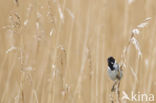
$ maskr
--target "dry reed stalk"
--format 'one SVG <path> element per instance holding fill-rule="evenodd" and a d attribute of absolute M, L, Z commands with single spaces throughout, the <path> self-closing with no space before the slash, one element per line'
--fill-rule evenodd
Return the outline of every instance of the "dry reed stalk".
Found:
<path fill-rule="evenodd" d="M 80 97 L 81 95 L 80 96 L 81 90 L 82 85 L 81 87 L 82 84 L 82 78 L 84 74 L 85 64 L 87 59 L 88 53 L 88 48 L 86 51 L 87 45 L 87 43 L 89 34 L 89 30 L 90 22 L 89 23 L 90 19 L 90 16 L 89 18 L 90 11 L 89 13 L 90 9 L 88 9 L 88 13 L 87 20 L 86 28 L 85 37 L 84 36 L 85 39 L 83 47 L 83 53 L 82 58 L 83 56 L 80 70 L 79 76 L 77 81 L 75 90 L 73 95 L 72 102 L 73 103 L 75 103 L 75 100 L 76 96 Z"/>
<path fill-rule="evenodd" d="M 136 28 L 132 30 L 131 35 L 129 41 L 127 45 L 124 49 L 122 55 L 121 53 L 121 58 L 120 69 L 123 70 L 123 69 L 121 68 L 126 67 L 127 62 L 126 64 L 126 57 L 127 59 L 129 49 L 131 44 L 133 44 L 135 47 L 138 53 L 138 59 L 136 65 L 137 70 L 136 73 L 137 76 L 139 65 L 140 57 L 142 54 L 140 49 L 139 44 L 136 38 L 135 37 L 137 34 L 138 36 L 142 28 L 143 29 L 148 23 L 150 19 L 151 21 L 151 16 L 150 18 L 146 18 L 141 24 L 137 25 L 137 26 Z M 120 81 L 115 81 L 115 82 L 112 88 L 113 90 L 116 86 L 116 91 L 117 103 L 118 103 L 122 102 L 120 100 L 120 93 L 119 89 L 120 85 Z M 134 85 L 133 90 L 137 89 L 136 88 L 136 80 L 134 83 L 135 87 Z M 111 98 L 112 103 L 114 102 Z"/>
<path fill-rule="evenodd" d="M 56 99 L 55 98 L 57 85 L 56 87 L 56 77 L 58 72 L 58 68 L 56 63 L 57 61 L 59 62 L 57 59 L 57 54 L 58 56 L 57 51 L 61 48 L 56 47 L 54 51 L 53 58 L 51 58 L 52 60 L 51 69 L 50 74 L 51 74 L 50 78 L 50 82 L 48 90 L 50 91 L 48 96 L 47 99 L 47 103 L 55 103 Z M 51 30 L 50 30 L 49 34 L 51 37 L 56 34 L 56 2 L 49 0 L 47 1 L 48 5 L 48 10 L 47 14 L 48 20 L 51 26 L 50 25 Z M 58 41 L 59 36 L 57 39 Z M 52 57 L 52 54 L 51 55 Z"/>
<path fill-rule="evenodd" d="M 90 99 L 91 103 L 93 103 L 94 93 L 92 88 L 94 87 L 92 87 L 94 83 L 93 77 L 94 79 L 93 75 L 94 71 L 93 67 L 94 69 L 93 64 L 94 63 L 93 60 L 92 52 L 89 46 L 88 47 L 88 55 L 87 59 L 88 59 L 89 73 L 90 73 L 89 77 L 91 85 L 90 86 L 91 89 L 89 90 L 91 91 L 90 94 L 91 98 Z"/>
<path fill-rule="evenodd" d="M 57 97 L 59 101 L 57 102 L 65 102 L 65 100 L 64 100 L 68 93 L 66 92 L 69 92 L 65 90 L 69 87 L 65 87 L 65 79 L 64 81 L 66 66 L 66 50 L 62 47 L 64 46 L 60 46 L 56 49 L 58 49 L 57 52 L 58 52 L 57 55 L 56 63 L 56 67 L 58 70 L 58 74 L 57 72 L 56 79 L 57 81 L 56 82 L 58 85 L 56 90 L 59 90 L 57 91 L 58 95 L 57 96 L 59 97 Z"/>
<path fill-rule="evenodd" d="M 131 35 L 129 41 L 127 45 L 123 50 L 123 53 L 121 55 L 121 61 L 120 66 L 121 64 L 120 68 L 122 69 L 122 68 L 126 63 L 126 58 L 128 54 L 129 48 L 131 44 L 134 44 L 135 47 L 138 52 L 138 56 L 141 56 L 141 52 L 138 42 L 135 37 L 137 34 L 138 36 L 140 32 L 148 23 L 150 19 L 151 21 L 151 17 L 147 18 L 140 24 L 138 25 L 137 26 L 136 28 L 132 30 Z"/>
<path fill-rule="evenodd" d="M 18 13 L 14 11 L 13 10 L 9 16 L 8 21 L 8 25 L 3 27 L 3 29 L 7 29 L 7 30 L 6 34 L 9 38 L 8 42 L 10 47 L 7 51 L 6 49 L 6 54 L 7 54 L 12 51 L 15 50 L 17 51 L 17 47 L 15 45 L 15 40 L 14 36 L 17 31 L 18 31 L 20 26 L 21 26 L 21 21 L 20 17 Z M 10 84 L 9 81 L 11 79 L 12 73 L 15 67 L 16 63 L 16 61 L 14 60 L 10 63 L 12 63 L 10 68 L 9 69 L 8 77 L 6 79 L 7 83 L 6 81 L 6 89 L 5 87 L 4 92 L 1 99 L 1 102 L 4 102 L 6 97 L 7 97 L 7 92 L 9 89 Z M 6 59 L 8 58 L 10 57 L 6 57 Z M 20 92 L 23 93 L 23 92 L 24 91 Z"/>
<path fill-rule="evenodd" d="M 140 57 L 142 54 L 141 50 L 140 49 L 139 44 L 136 38 L 135 37 L 137 34 L 138 36 L 142 28 L 143 29 L 148 23 L 150 19 L 151 21 L 151 17 L 148 18 L 146 18 L 141 24 L 137 25 L 137 27 L 136 28 L 132 30 L 131 35 L 129 41 L 127 45 L 123 50 L 123 53 L 121 55 L 121 60 L 120 69 L 122 70 L 123 67 L 128 67 L 126 66 L 127 62 L 126 64 L 126 57 L 127 59 L 129 49 L 131 44 L 133 44 L 135 47 L 138 53 L 138 59 L 136 65 L 137 70 L 136 73 L 137 76 L 139 65 Z M 118 81 L 116 90 L 117 102 L 120 103 L 121 102 L 120 99 L 120 90 L 119 92 L 120 81 Z M 136 80 L 134 84 L 135 86 L 133 88 L 134 91 L 136 88 Z M 114 86 L 117 84 L 115 83 L 113 86 Z"/>

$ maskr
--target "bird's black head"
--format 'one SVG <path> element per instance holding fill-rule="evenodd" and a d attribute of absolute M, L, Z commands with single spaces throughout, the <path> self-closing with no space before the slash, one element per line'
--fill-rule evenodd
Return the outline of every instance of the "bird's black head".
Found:
<path fill-rule="evenodd" d="M 108 65 L 112 71 L 113 70 L 115 69 L 113 66 L 115 62 L 115 59 L 112 57 L 110 57 L 107 59 Z"/>

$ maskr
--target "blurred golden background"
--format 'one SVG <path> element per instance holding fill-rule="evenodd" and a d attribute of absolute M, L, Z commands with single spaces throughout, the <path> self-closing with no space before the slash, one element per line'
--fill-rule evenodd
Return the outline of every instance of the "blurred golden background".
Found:
<path fill-rule="evenodd" d="M 111 88 L 114 82 L 108 77 L 107 70 L 107 58 L 110 56 L 114 56 L 119 63 L 121 60 L 121 55 L 125 47 L 128 43 L 131 35 L 131 31 L 147 17 L 152 17 L 152 19 L 146 27 L 141 30 L 139 35 L 136 36 L 136 40 L 138 41 L 142 56 L 138 57 L 138 52 L 134 45 L 130 45 L 126 59 L 126 68 L 123 69 L 124 74 L 120 85 L 121 97 L 124 90 L 129 96 L 132 91 L 136 93 L 153 93 L 156 97 L 156 75 L 155 77 L 156 69 L 156 28 L 156 0 L 77 0 L 24 0 L 26 1 L 18 0 L 1 0 L 0 3 L 0 79 L 0 103 L 110 103 Z M 123 102 L 132 103 L 131 101 L 122 101 Z"/>

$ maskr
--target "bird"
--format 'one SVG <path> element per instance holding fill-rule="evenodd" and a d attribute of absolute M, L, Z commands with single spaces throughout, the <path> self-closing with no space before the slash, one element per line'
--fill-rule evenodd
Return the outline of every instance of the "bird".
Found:
<path fill-rule="evenodd" d="M 112 88 L 112 91 L 114 91 L 114 87 L 117 83 L 117 81 L 120 81 L 123 75 L 122 71 L 119 65 L 116 61 L 114 57 L 110 56 L 110 58 L 109 56 L 107 60 L 108 64 L 108 67 L 107 71 L 110 78 L 112 80 L 115 82 Z"/>

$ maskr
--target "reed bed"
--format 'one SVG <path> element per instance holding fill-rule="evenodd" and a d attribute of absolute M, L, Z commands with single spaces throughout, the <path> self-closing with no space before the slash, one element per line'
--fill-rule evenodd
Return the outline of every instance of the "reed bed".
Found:
<path fill-rule="evenodd" d="M 23 1 L 19 0 L 7 1 L 9 0 L 1 1 L 0 2 L 0 13 L 1 11 L 0 20 L 0 103 L 107 103 L 116 102 L 124 103 L 141 102 L 139 101 L 133 101 L 125 99 L 123 101 L 122 97 L 125 93 L 130 96 L 132 92 L 136 93 L 138 96 L 143 93 L 156 95 L 156 77 L 155 75 L 156 71 L 155 66 L 156 68 L 156 34 L 156 18 L 156 1 L 152 0 L 142 1 L 144 0 L 101 0 L 97 1 L 89 0 L 79 0 L 75 1 L 71 0 L 39 0 L 41 1 L 33 0 L 29 0 Z M 124 76 L 120 82 L 120 87 L 118 88 L 121 94 L 112 93 L 111 90 L 113 83 L 108 76 L 107 71 L 107 58 L 110 56 L 114 56 L 123 69 Z"/>

